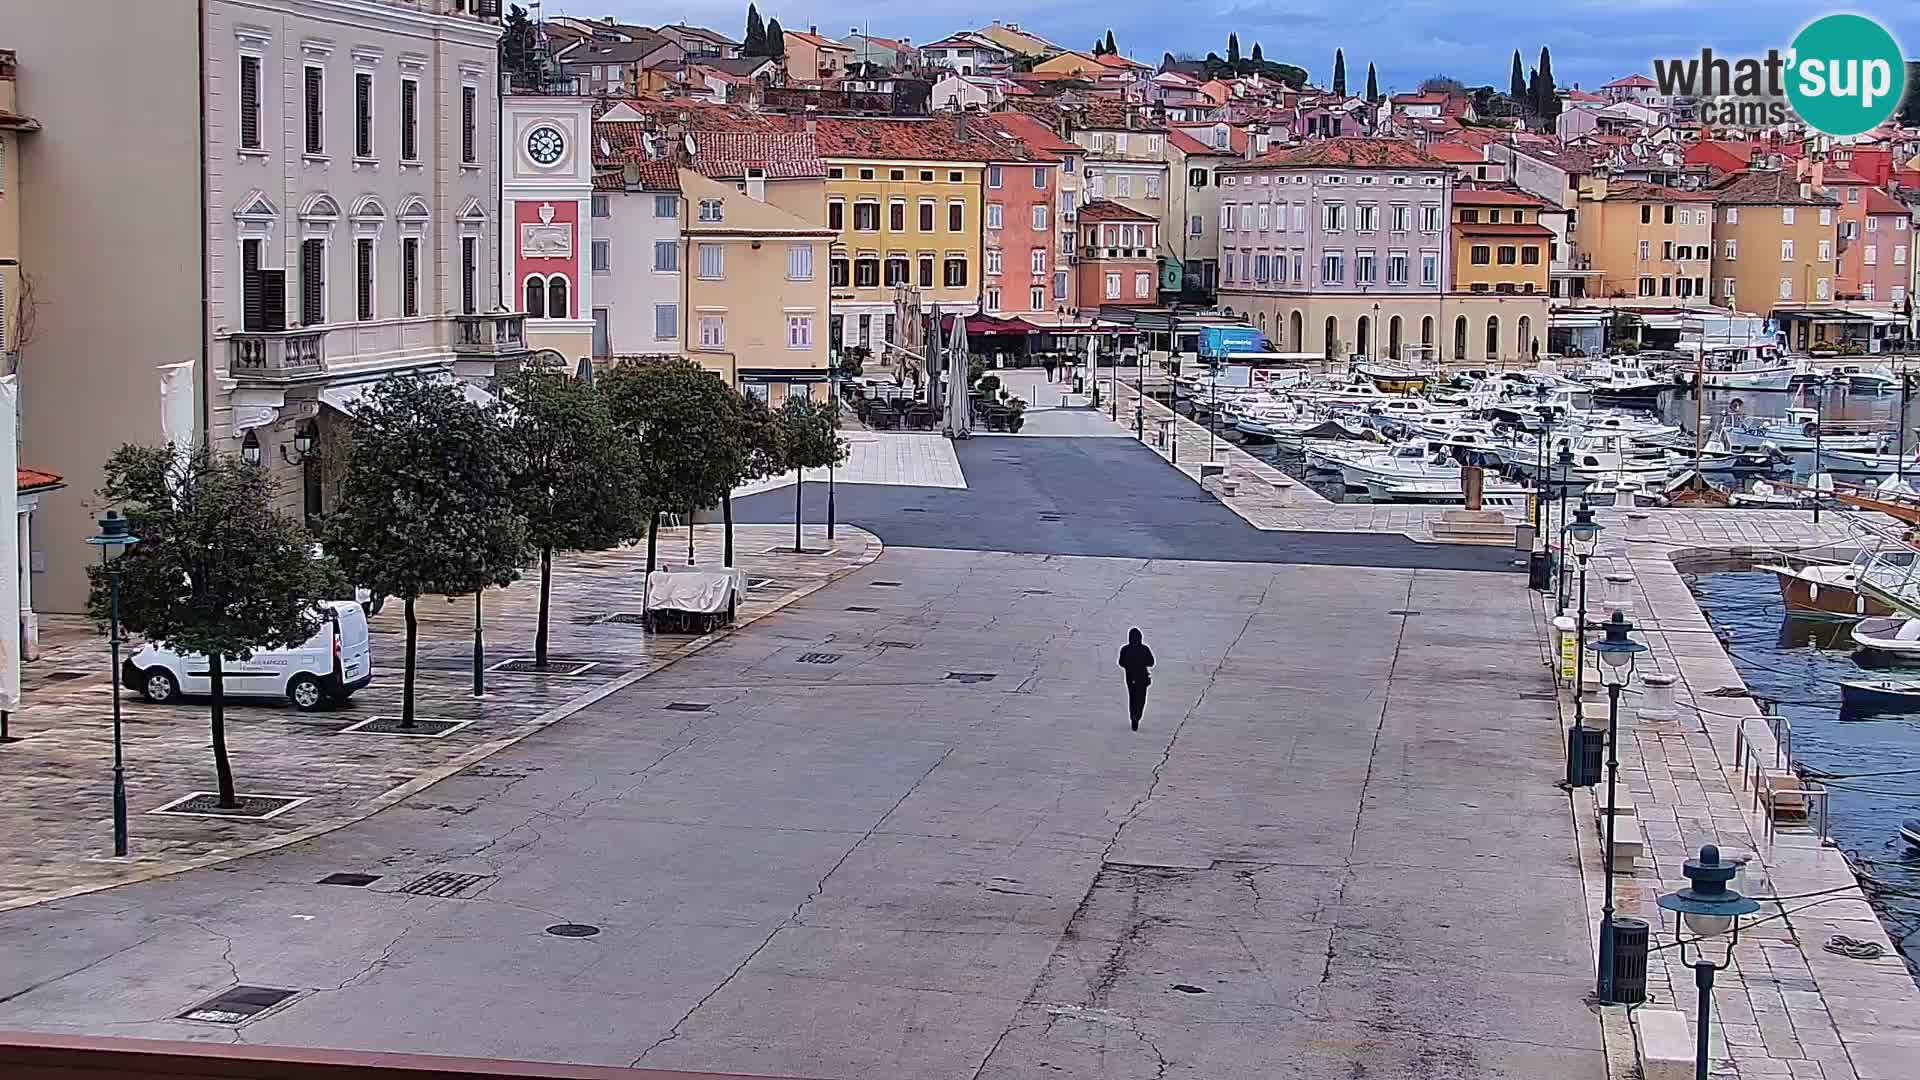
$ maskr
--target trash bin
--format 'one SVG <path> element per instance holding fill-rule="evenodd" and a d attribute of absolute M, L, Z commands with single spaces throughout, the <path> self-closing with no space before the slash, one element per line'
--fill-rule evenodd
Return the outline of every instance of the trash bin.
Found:
<path fill-rule="evenodd" d="M 1566 781 L 1569 787 L 1590 787 L 1598 784 L 1602 778 L 1603 751 L 1606 735 L 1604 730 L 1589 729 L 1577 723 L 1569 726 L 1567 737 Z"/>
<path fill-rule="evenodd" d="M 1646 987 L 1650 934 L 1649 923 L 1638 918 L 1615 915 L 1612 921 L 1613 941 L 1611 972 L 1612 1004 L 1629 1005 L 1642 1004 L 1646 999 Z"/>
<path fill-rule="evenodd" d="M 1535 592 L 1548 593 L 1553 589 L 1553 571 L 1551 555 L 1545 551 L 1532 551 L 1529 561 L 1529 588 Z"/>
<path fill-rule="evenodd" d="M 1076 374 L 1073 379 L 1073 393 L 1080 394 L 1085 392 L 1085 384 L 1084 377 Z"/>

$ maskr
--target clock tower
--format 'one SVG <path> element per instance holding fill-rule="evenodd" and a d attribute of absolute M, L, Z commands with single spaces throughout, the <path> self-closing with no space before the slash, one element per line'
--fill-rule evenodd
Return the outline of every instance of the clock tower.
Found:
<path fill-rule="evenodd" d="M 511 95 L 502 99 L 501 148 L 502 202 L 508 228 L 502 250 L 502 276 L 510 308 L 527 313 L 526 336 L 532 351 L 555 350 L 571 370 L 580 358 L 593 354 L 593 302 L 590 266 L 591 132 L 591 100 L 575 96 Z"/>

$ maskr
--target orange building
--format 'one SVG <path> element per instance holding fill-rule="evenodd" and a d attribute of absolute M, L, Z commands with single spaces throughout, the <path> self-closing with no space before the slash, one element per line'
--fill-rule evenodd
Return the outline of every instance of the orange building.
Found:
<path fill-rule="evenodd" d="M 1152 305 L 1158 301 L 1158 222 L 1153 216 L 1102 198 L 1085 204 L 1078 213 L 1079 252 L 1076 279 L 1082 311 L 1098 306 Z"/>
<path fill-rule="evenodd" d="M 996 315 L 1007 313 L 1026 315 L 1052 312 L 1056 309 L 1051 286 L 1056 262 L 1065 260 L 1057 253 L 1055 204 L 1060 169 L 1058 157 L 1028 144 L 1009 140 L 1010 147 L 1024 150 L 1024 155 L 990 161 L 985 171 L 982 311 Z"/>

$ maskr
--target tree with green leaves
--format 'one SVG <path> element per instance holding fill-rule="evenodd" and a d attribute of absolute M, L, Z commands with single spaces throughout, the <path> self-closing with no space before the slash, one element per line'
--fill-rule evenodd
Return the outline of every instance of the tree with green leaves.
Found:
<path fill-rule="evenodd" d="M 742 52 L 742 56 L 768 56 L 768 43 L 765 25 L 754 4 L 749 3 Z"/>
<path fill-rule="evenodd" d="M 837 405 L 813 401 L 810 397 L 790 396 L 776 415 L 781 431 L 781 444 L 785 465 L 795 471 L 796 487 L 795 552 L 803 551 L 802 541 L 804 469 L 837 466 L 847 459 L 849 447 L 837 430 Z"/>
<path fill-rule="evenodd" d="M 632 474 L 641 511 L 647 516 L 647 572 L 656 568 L 659 516 L 666 512 L 691 512 L 720 502 L 741 479 L 732 465 L 738 456 L 726 450 L 740 434 L 729 429 L 736 426 L 740 414 L 730 399 L 738 396 L 713 373 L 686 359 L 622 361 L 598 380 L 614 423 L 623 430 L 633 449 Z"/>
<path fill-rule="evenodd" d="M 1337 48 L 1332 79 L 1332 93 L 1338 96 L 1344 97 L 1346 93 L 1346 74 L 1343 50 Z"/>
<path fill-rule="evenodd" d="M 1237 66 L 1240 62 L 1241 58 L 1240 46 L 1236 32 L 1230 32 L 1227 47 L 1226 59 L 1229 64 Z"/>
<path fill-rule="evenodd" d="M 1552 73 L 1550 53 L 1547 47 L 1543 46 L 1540 53 L 1539 72 L 1539 82 L 1535 103 L 1535 110 L 1550 129 L 1561 111 L 1560 104 Z"/>
<path fill-rule="evenodd" d="M 534 648 L 535 669 L 547 670 L 553 557 L 556 551 L 604 550 L 636 535 L 639 517 L 628 475 L 633 448 L 613 422 L 605 401 L 590 382 L 573 377 L 557 364 L 530 361 L 502 381 L 502 398 L 509 410 L 503 418 L 502 435 L 508 458 L 510 494 L 514 507 L 525 520 L 528 546 L 539 556 L 540 588 Z"/>
<path fill-rule="evenodd" d="M 417 660 L 416 600 L 427 594 L 464 595 L 515 581 L 526 554 L 526 526 L 513 501 L 510 459 L 497 410 L 472 402 L 453 384 L 424 375 L 392 375 L 373 385 L 356 408 L 351 453 L 338 504 L 325 521 L 326 548 L 349 579 L 404 603 L 406 634 L 401 726 L 413 727 Z"/>
<path fill-rule="evenodd" d="M 1103 42 L 1104 48 L 1105 55 L 1117 55 L 1118 52 L 1113 31 L 1108 28 Z"/>
<path fill-rule="evenodd" d="M 1520 52 L 1517 48 L 1513 54 L 1510 81 L 1509 95 L 1517 104 L 1527 100 L 1527 84 L 1524 67 L 1522 61 Z"/>
<path fill-rule="evenodd" d="M 1252 63 L 1257 67 L 1265 63 L 1262 53 L 1262 46 L 1257 40 L 1254 44 L 1250 57 Z"/>
<path fill-rule="evenodd" d="M 783 433 L 775 415 L 758 399 L 738 394 L 729 389 L 729 404 L 734 416 L 724 424 L 723 438 L 711 446 L 718 474 L 716 481 L 725 487 L 720 499 L 723 512 L 725 565 L 733 566 L 734 536 L 732 489 L 743 482 L 771 477 L 786 470 Z"/>
<path fill-rule="evenodd" d="M 499 46 L 499 67 L 510 75 L 515 86 L 530 89 L 538 89 L 542 82 L 537 53 L 537 34 L 526 10 L 518 4 L 510 4 Z"/>
<path fill-rule="evenodd" d="M 786 56 L 786 50 L 784 40 L 784 32 L 777 17 L 768 20 L 765 30 L 767 49 L 766 55 L 775 60 L 784 60 Z"/>
<path fill-rule="evenodd" d="M 210 723 L 220 808 L 239 807 L 224 732 L 224 664 L 249 660 L 255 652 L 301 644 L 318 632 L 327 615 L 316 603 L 327 591 L 321 564 L 311 554 L 312 538 L 295 519 L 274 509 L 276 492 L 263 467 L 201 448 L 185 455 L 172 448 L 124 445 L 108 459 L 100 498 L 123 513 L 138 543 L 122 552 L 110 567 L 89 566 L 89 612 L 104 623 L 113 607 L 113 576 L 119 576 L 119 615 L 126 630 L 184 653 L 205 655 L 211 686 Z"/>
<path fill-rule="evenodd" d="M 1381 96 L 1378 86 L 1376 69 L 1374 63 L 1370 62 L 1368 66 L 1366 90 L 1366 99 L 1370 104 L 1379 102 Z"/>
<path fill-rule="evenodd" d="M 1539 72 L 1537 68 L 1530 70 L 1523 105 L 1524 110 L 1527 115 L 1538 115 L 1538 108 L 1540 85 Z"/>

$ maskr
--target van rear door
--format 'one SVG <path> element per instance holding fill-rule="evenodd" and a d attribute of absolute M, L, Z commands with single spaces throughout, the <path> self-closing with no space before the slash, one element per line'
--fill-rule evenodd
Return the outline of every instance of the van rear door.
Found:
<path fill-rule="evenodd" d="M 370 631 L 364 611 L 358 603 L 342 602 L 334 605 L 335 617 L 339 628 L 341 675 L 344 682 L 351 684 L 367 678 L 371 670 Z"/>

